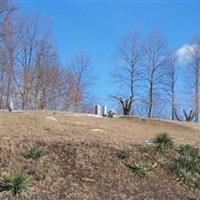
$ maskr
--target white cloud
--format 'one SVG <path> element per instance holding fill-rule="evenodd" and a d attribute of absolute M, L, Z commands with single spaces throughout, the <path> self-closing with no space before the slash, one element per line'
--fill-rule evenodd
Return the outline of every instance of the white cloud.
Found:
<path fill-rule="evenodd" d="M 189 45 L 187 44 L 183 46 L 176 51 L 176 55 L 178 56 L 178 62 L 180 65 L 184 65 L 190 62 L 190 58 L 189 53 L 193 50 L 194 46 L 195 45 Z"/>

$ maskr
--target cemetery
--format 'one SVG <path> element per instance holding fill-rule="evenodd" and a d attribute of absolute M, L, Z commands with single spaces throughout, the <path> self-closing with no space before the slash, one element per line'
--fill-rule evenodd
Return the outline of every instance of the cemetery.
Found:
<path fill-rule="evenodd" d="M 200 25 L 200 2 L 179 0 L 169 1 L 106 0 L 0 0 L 0 200 L 200 200 Z"/>

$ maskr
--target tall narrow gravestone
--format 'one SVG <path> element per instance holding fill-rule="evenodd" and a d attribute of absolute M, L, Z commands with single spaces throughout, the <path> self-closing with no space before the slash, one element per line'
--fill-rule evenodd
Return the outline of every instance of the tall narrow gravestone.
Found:
<path fill-rule="evenodd" d="M 107 106 L 103 106 L 102 116 L 103 114 L 103 116 L 107 116 Z"/>
<path fill-rule="evenodd" d="M 9 112 L 12 112 L 13 110 L 13 101 L 11 100 L 9 100 L 8 107 Z"/>
<path fill-rule="evenodd" d="M 99 105 L 95 105 L 95 114 L 97 115 L 101 115 L 101 106 Z"/>

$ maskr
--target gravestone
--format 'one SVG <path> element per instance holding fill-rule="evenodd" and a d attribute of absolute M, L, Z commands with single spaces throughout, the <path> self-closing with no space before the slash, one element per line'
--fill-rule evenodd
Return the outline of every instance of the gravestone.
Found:
<path fill-rule="evenodd" d="M 9 112 L 12 112 L 14 108 L 13 105 L 13 101 L 11 100 L 9 100 L 8 107 Z"/>
<path fill-rule="evenodd" d="M 112 118 L 114 114 L 113 115 L 113 111 L 109 110 L 108 113 L 108 117 Z"/>
<path fill-rule="evenodd" d="M 97 115 L 101 115 L 101 106 L 99 105 L 95 105 L 95 114 Z"/>
<path fill-rule="evenodd" d="M 103 115 L 105 118 L 107 115 L 107 106 L 103 106 L 102 116 Z"/>

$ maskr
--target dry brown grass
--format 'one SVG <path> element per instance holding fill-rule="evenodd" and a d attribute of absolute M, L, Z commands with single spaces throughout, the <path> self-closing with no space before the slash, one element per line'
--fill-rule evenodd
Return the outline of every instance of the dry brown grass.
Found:
<path fill-rule="evenodd" d="M 126 168 L 116 154 L 117 149 L 130 148 L 132 149 L 133 160 L 142 155 L 141 146 L 145 140 L 152 138 L 157 134 L 161 132 L 168 132 L 177 144 L 184 143 L 200 146 L 200 130 L 198 125 L 190 123 L 170 122 L 137 118 L 124 118 L 108 119 L 60 112 L 38 111 L 25 111 L 21 113 L 9 113 L 2 111 L 0 126 L 1 130 L 0 134 L 0 172 L 5 171 L 23 171 L 33 176 L 33 193 L 31 199 L 38 200 L 123 200 L 162 199 L 178 200 L 191 199 L 195 196 L 195 192 L 183 185 L 177 183 L 173 174 L 167 174 L 161 170 L 151 177 L 142 179 L 136 176 Z M 47 153 L 37 161 L 32 161 L 24 157 L 24 153 L 26 148 L 33 145 L 41 148 Z M 1 194 L 0 199 L 6 199 Z"/>

